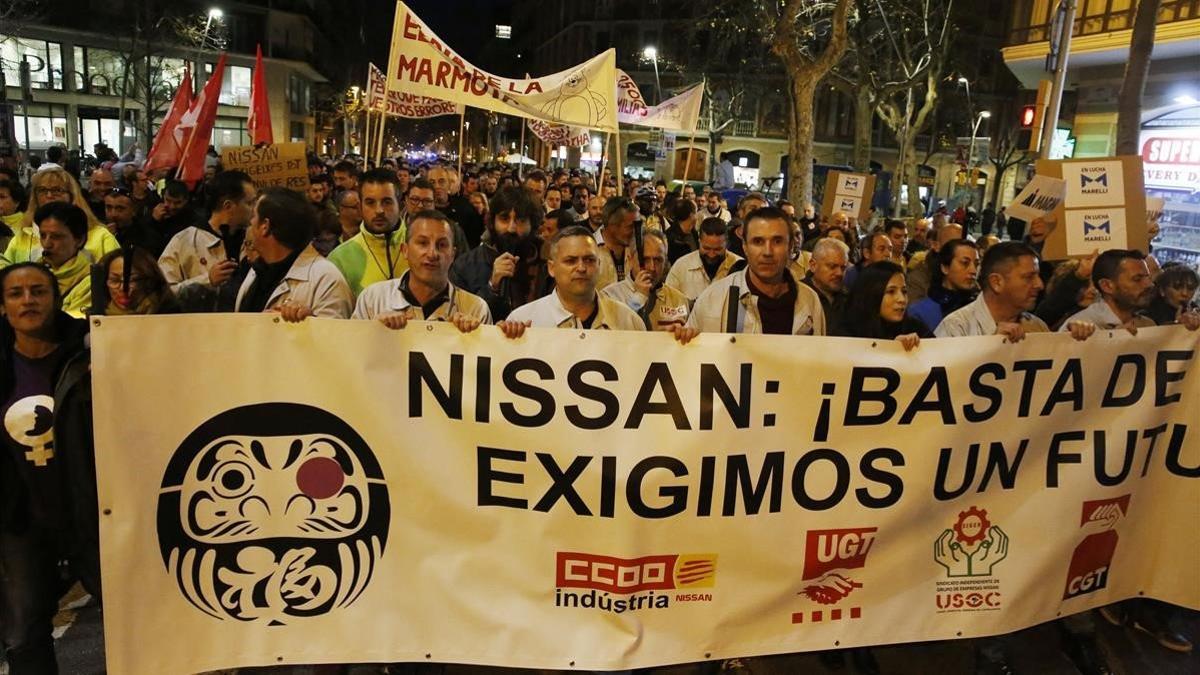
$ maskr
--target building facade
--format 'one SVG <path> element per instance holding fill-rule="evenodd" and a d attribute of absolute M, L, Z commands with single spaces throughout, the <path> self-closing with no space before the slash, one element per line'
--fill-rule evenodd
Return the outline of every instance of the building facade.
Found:
<path fill-rule="evenodd" d="M 1146 193 L 1166 200 L 1160 235 L 1152 245 L 1160 261 L 1174 260 L 1200 266 L 1200 0 L 1161 0 L 1151 64 L 1142 103 L 1142 129 L 1139 147 L 1144 160 Z M 1074 140 L 1073 157 L 1101 157 L 1115 155 L 1118 96 L 1128 58 L 1137 0 L 1078 0 L 1068 62 L 1063 108 L 1057 129 Z M 1020 0 L 1014 7 L 1009 44 L 1002 50 L 1008 67 L 1027 89 L 1036 89 L 1039 81 L 1050 77 L 1045 69 L 1057 4 L 1046 0 Z"/>

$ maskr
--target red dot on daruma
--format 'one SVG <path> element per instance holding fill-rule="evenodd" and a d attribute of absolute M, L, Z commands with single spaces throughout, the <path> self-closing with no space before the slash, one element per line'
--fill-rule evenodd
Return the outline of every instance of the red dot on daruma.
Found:
<path fill-rule="evenodd" d="M 339 493 L 344 485 L 345 475 L 340 465 L 334 459 L 323 457 L 314 457 L 304 462 L 297 471 L 297 486 L 302 493 L 313 499 L 323 499 L 331 497 Z"/>

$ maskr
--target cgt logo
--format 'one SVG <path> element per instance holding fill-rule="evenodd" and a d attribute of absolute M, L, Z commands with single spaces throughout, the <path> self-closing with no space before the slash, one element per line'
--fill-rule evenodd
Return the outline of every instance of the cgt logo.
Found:
<path fill-rule="evenodd" d="M 679 589 L 712 588 L 715 584 L 717 554 L 679 554 L 647 556 L 629 559 L 578 552 L 558 552 L 556 556 L 556 585 L 560 588 L 579 588 L 624 595 L 643 592 Z"/>
<path fill-rule="evenodd" d="M 1117 498 L 1087 501 L 1083 502 L 1080 528 L 1086 534 L 1075 549 L 1068 567 L 1063 597 L 1064 600 L 1098 591 L 1106 587 L 1109 571 L 1119 539 L 1116 527 L 1128 513 L 1131 495 L 1127 494 Z"/>

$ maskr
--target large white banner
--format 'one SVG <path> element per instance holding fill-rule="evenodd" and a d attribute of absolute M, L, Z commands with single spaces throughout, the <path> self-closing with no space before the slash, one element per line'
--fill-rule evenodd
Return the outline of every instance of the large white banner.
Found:
<path fill-rule="evenodd" d="M 626 72 L 617 69 L 618 116 L 620 123 L 694 133 L 697 127 L 704 91 L 704 84 L 698 84 L 673 97 L 654 106 L 648 106 L 636 83 Z"/>
<path fill-rule="evenodd" d="M 489 325 L 465 336 L 446 324 L 415 323 L 393 332 L 375 322 L 320 320 L 288 325 L 263 314 L 93 318 L 93 369 L 108 667 L 113 675 L 179 673 L 276 664 L 379 662 L 449 662 L 578 670 L 623 668 L 882 643 L 963 638 L 1002 633 L 1141 594 L 1200 609 L 1198 552 L 1200 371 L 1194 363 L 1199 334 L 1173 328 L 1104 332 L 1081 345 L 1062 335 L 1035 335 L 1014 346 L 997 337 L 930 340 L 908 354 L 893 342 L 826 338 L 706 335 L 683 347 L 664 334 L 536 329 L 514 342 Z M 145 639 L 166 627 L 187 641 Z"/>
<path fill-rule="evenodd" d="M 418 119 L 422 119 L 445 115 L 460 115 L 464 107 L 447 101 L 409 94 L 401 91 L 387 90 L 386 77 L 373 63 L 369 63 L 369 72 L 367 94 L 367 106 L 370 111 L 383 112 L 391 116 Z"/>
<path fill-rule="evenodd" d="M 424 22 L 403 2 L 397 2 L 388 67 L 388 88 L 517 116 L 582 127 L 611 130 L 617 127 L 615 50 L 611 49 L 573 68 L 540 78 L 513 79 L 496 76 L 480 69 L 466 61 L 434 34 Z"/>

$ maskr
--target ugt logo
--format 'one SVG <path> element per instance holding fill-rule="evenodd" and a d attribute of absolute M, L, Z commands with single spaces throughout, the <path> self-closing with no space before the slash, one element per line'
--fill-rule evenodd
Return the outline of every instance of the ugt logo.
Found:
<path fill-rule="evenodd" d="M 344 421 L 323 409 L 292 403 L 263 403 L 226 410 L 203 423 L 185 438 L 169 461 L 162 483 L 157 506 L 158 538 L 163 561 L 187 601 L 211 617 L 279 626 L 298 618 L 317 616 L 351 605 L 365 590 L 385 548 L 390 516 L 389 495 L 377 459 L 359 434 Z"/>
<path fill-rule="evenodd" d="M 1075 549 L 1068 570 L 1063 599 L 1067 599 L 1094 592 L 1106 587 L 1109 570 L 1119 537 L 1115 530 L 1116 524 L 1127 515 L 1131 496 L 1127 494 L 1117 498 L 1102 500 L 1085 501 L 1082 507 L 1081 528 L 1086 534 Z"/>
<path fill-rule="evenodd" d="M 876 538 L 878 527 L 814 530 L 806 532 L 805 559 L 803 573 L 804 586 L 800 594 L 819 605 L 836 605 L 863 585 L 850 570 L 865 568 L 867 556 Z M 808 612 L 807 618 L 808 622 L 820 622 L 825 618 L 823 609 Z M 828 620 L 842 619 L 842 609 L 829 609 Z M 861 606 L 849 607 L 849 618 L 856 619 L 861 616 Z M 804 612 L 797 612 L 792 615 L 793 623 L 802 623 L 806 621 Z"/>
<path fill-rule="evenodd" d="M 944 530 L 934 544 L 934 560 L 945 568 L 948 577 L 978 577 L 991 576 L 993 567 L 1007 557 L 1009 538 L 1000 528 L 989 521 L 987 511 L 972 507 L 960 513 L 952 528 Z"/>

